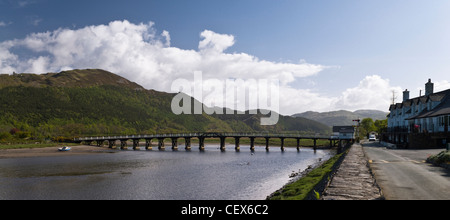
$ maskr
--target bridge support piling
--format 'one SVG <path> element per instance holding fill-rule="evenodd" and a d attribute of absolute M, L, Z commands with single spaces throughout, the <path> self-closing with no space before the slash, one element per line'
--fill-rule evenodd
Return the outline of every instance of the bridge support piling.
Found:
<path fill-rule="evenodd" d="M 270 138 L 269 137 L 265 137 L 266 143 L 266 151 L 269 151 L 270 147 L 269 146 L 269 142 Z"/>
<path fill-rule="evenodd" d="M 314 152 L 317 150 L 317 139 L 314 139 L 314 148 L 313 146 Z"/>
<path fill-rule="evenodd" d="M 152 139 L 145 139 L 146 142 L 145 147 L 146 150 L 152 150 L 152 145 L 151 147 L 152 143 Z"/>
<path fill-rule="evenodd" d="M 166 138 L 158 138 L 158 150 L 165 150 L 165 146 L 164 139 Z"/>
<path fill-rule="evenodd" d="M 337 146 L 338 150 L 338 154 L 341 153 L 342 153 L 343 145 L 342 144 L 342 140 L 339 140 L 338 147 Z"/>
<path fill-rule="evenodd" d="M 120 140 L 121 144 L 121 150 L 127 150 L 128 149 L 127 146 L 127 140 Z"/>
<path fill-rule="evenodd" d="M 133 150 L 140 150 L 139 145 L 139 139 L 133 139 Z"/>
<path fill-rule="evenodd" d="M 199 149 L 200 151 L 204 151 L 205 150 L 205 146 L 204 141 L 205 141 L 205 137 L 199 137 Z"/>
<path fill-rule="evenodd" d="M 176 136 L 175 138 L 171 138 L 172 140 L 172 149 L 173 151 L 177 151 L 178 149 L 178 139 Z"/>
<path fill-rule="evenodd" d="M 115 148 L 115 144 L 116 140 L 109 140 L 109 144 L 108 142 L 109 148 Z"/>
<path fill-rule="evenodd" d="M 223 153 L 226 149 L 226 144 L 225 143 L 226 137 L 220 137 L 220 149 Z"/>
<path fill-rule="evenodd" d="M 298 138 L 296 139 L 297 143 L 297 147 L 296 147 L 298 152 L 300 152 L 300 140 L 302 139 Z"/>
<path fill-rule="evenodd" d="M 285 138 L 281 137 L 283 138 L 280 138 L 281 142 L 281 151 L 284 152 L 285 151 L 284 142 Z"/>
<path fill-rule="evenodd" d="M 255 149 L 255 137 L 250 137 L 250 150 L 253 152 Z"/>
<path fill-rule="evenodd" d="M 190 137 L 186 137 L 185 140 L 185 150 L 190 151 L 191 149 L 191 138 Z"/>
<path fill-rule="evenodd" d="M 237 152 L 240 151 L 240 137 L 235 137 L 235 149 Z"/>
<path fill-rule="evenodd" d="M 97 145 L 98 147 L 102 147 L 104 142 L 103 140 L 97 140 Z"/>

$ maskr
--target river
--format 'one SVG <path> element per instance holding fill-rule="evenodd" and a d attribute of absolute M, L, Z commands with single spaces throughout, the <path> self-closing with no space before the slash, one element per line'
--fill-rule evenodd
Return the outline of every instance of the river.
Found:
<path fill-rule="evenodd" d="M 272 147 L 268 153 L 263 146 L 256 146 L 256 150 L 252 153 L 247 145 L 241 145 L 241 152 L 234 152 L 234 145 L 227 145 L 227 152 L 221 152 L 218 144 L 208 144 L 204 153 L 195 148 L 188 152 L 184 150 L 174 151 L 170 150 L 162 151 L 129 150 L 98 154 L 73 156 L 0 159 L 0 199 L 42 199 L 94 200 L 101 199 L 112 200 L 116 199 L 137 200 L 261 200 L 287 183 L 291 173 L 305 170 L 310 165 L 316 163 L 320 159 L 325 160 L 332 156 L 332 151 L 322 150 L 303 149 L 299 152 L 294 148 L 286 148 L 286 152 L 281 152 L 279 147 Z"/>

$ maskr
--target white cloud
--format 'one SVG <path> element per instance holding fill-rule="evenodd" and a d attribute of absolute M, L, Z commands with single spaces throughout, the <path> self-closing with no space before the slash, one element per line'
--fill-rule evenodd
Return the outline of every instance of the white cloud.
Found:
<path fill-rule="evenodd" d="M 0 42 L 0 73 L 25 72 L 41 73 L 52 72 L 57 72 L 68 69 L 101 68 L 118 74 L 147 88 L 170 92 L 172 82 L 179 78 L 193 80 L 193 72 L 202 70 L 204 79 L 212 78 L 221 80 L 232 79 L 278 79 L 280 83 L 280 113 L 285 114 L 292 114 L 309 110 L 324 111 L 340 109 L 358 109 L 365 108 L 385 110 L 388 108 L 391 88 L 389 81 L 377 76 L 369 76 L 362 80 L 358 86 L 344 91 L 342 95 L 322 95 L 310 90 L 293 88 L 289 85 L 297 78 L 315 75 L 328 67 L 315 64 L 310 64 L 302 60 L 298 63 L 278 62 L 263 60 L 246 53 L 230 53 L 224 52 L 235 44 L 235 37 L 231 35 L 221 34 L 208 30 L 201 31 L 198 50 L 187 50 L 171 46 L 171 38 L 168 30 L 158 34 L 152 22 L 135 24 L 125 21 L 112 21 L 106 25 L 95 25 L 77 29 L 62 28 L 52 31 L 41 33 L 33 33 L 22 39 Z M 16 50 L 25 54 L 15 54 Z"/>
<path fill-rule="evenodd" d="M 444 81 L 438 81 L 434 82 L 434 92 L 438 92 L 450 89 L 450 82 L 446 80 L 442 80 Z"/>
<path fill-rule="evenodd" d="M 234 40 L 234 36 L 231 35 L 219 34 L 209 30 L 204 30 L 200 35 L 203 39 L 199 44 L 199 49 L 204 52 L 214 52 L 221 53 L 228 48 L 234 45 L 235 41 Z"/>
<path fill-rule="evenodd" d="M 262 60 L 245 53 L 225 53 L 224 51 L 235 44 L 234 36 L 223 34 L 219 34 L 209 30 L 202 31 L 200 35 L 201 39 L 198 51 L 170 47 L 170 35 L 168 31 L 163 31 L 161 35 L 157 35 L 152 23 L 134 24 L 126 21 L 114 21 L 106 25 L 89 26 L 75 30 L 63 28 L 50 32 L 29 34 L 25 39 L 3 42 L 4 54 L 12 53 L 11 49 L 15 47 L 22 47 L 41 54 L 39 61 L 48 60 L 40 65 L 33 65 L 33 61 L 37 61 L 38 56 L 29 60 L 9 58 L 0 71 L 13 69 L 18 73 L 26 70 L 37 73 L 44 72 L 59 71 L 63 68 L 69 67 L 76 68 L 102 68 L 114 72 L 143 84 L 145 87 L 168 91 L 170 82 L 179 77 L 192 78 L 193 71 L 202 71 L 207 76 L 221 79 L 232 78 L 276 78 L 280 77 L 283 84 L 291 82 L 297 77 L 303 77 L 316 74 L 326 67 L 323 66 L 305 63 L 280 63 Z"/>
<path fill-rule="evenodd" d="M 402 94 L 402 89 L 399 87 L 395 87 L 391 86 L 388 79 L 384 79 L 377 75 L 373 75 L 371 76 L 367 76 L 361 81 L 360 81 L 359 85 L 353 88 L 350 88 L 343 92 L 339 98 L 336 103 L 336 109 L 356 110 L 361 109 L 375 109 L 385 111 L 388 109 L 392 101 L 392 91 L 394 91 L 397 96 L 396 102 L 401 102 L 402 97 L 398 94 Z"/>
<path fill-rule="evenodd" d="M 0 21 L 0 27 L 5 27 L 10 25 L 14 22 L 8 22 Z"/>

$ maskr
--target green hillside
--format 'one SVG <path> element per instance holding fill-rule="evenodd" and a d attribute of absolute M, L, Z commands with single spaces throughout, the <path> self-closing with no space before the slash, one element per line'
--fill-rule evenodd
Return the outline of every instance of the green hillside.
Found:
<path fill-rule="evenodd" d="M 329 127 L 308 119 L 280 116 L 279 124 L 272 126 L 263 126 L 259 124 L 261 115 L 174 115 L 171 110 L 171 102 L 174 94 L 148 90 L 115 74 L 101 70 L 74 70 L 57 73 L 52 73 L 40 75 L 26 74 L 0 75 L 0 141 L 9 139 L 18 135 L 26 139 L 37 139 L 52 138 L 59 136 L 70 138 L 80 136 L 135 134 L 169 133 L 206 131 L 237 132 L 252 132 L 257 131 L 280 132 L 329 133 Z"/>

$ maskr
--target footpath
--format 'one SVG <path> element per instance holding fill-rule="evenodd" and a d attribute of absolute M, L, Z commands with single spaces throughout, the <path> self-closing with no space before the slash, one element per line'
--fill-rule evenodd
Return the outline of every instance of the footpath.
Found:
<path fill-rule="evenodd" d="M 323 200 L 378 200 L 383 198 L 381 191 L 374 178 L 369 168 L 367 159 L 360 144 L 354 144 L 351 148 L 326 189 L 323 195 Z"/>

